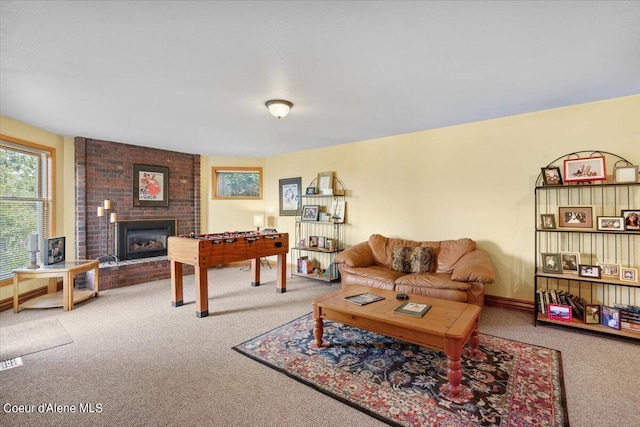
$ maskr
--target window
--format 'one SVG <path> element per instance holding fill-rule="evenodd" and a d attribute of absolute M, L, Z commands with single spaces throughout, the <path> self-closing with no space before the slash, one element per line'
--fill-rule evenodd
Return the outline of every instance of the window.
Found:
<path fill-rule="evenodd" d="M 212 185 L 213 193 L 212 197 L 215 199 L 262 199 L 262 168 L 258 167 L 212 167 Z"/>
<path fill-rule="evenodd" d="M 27 248 L 29 235 L 34 232 L 39 235 L 39 248 L 42 250 L 44 239 L 51 236 L 53 198 L 52 193 L 53 159 L 56 153 L 53 148 L 46 147 L 2 135 L 0 135 L 0 254 L 0 283 L 4 283 L 11 279 L 13 270 L 29 264 L 30 256 Z M 42 261 L 42 252 L 37 257 L 39 265 Z"/>

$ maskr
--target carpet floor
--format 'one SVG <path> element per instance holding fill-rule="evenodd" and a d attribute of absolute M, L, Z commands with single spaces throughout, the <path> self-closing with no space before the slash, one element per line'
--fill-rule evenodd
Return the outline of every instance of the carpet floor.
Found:
<path fill-rule="evenodd" d="M 38 320 L 0 328 L 0 362 L 17 357 L 38 352 L 74 342 L 57 319 L 50 319 L 48 320 Z"/>
<path fill-rule="evenodd" d="M 568 426 L 561 358 L 559 351 L 483 334 L 480 335 L 480 356 L 463 356 L 463 392 L 457 399 L 448 400 L 440 391 L 447 382 L 447 360 L 444 353 L 430 350 L 391 338 L 334 322 L 325 321 L 324 339 L 330 343 L 329 347 L 318 350 L 315 346 L 313 334 L 313 316 L 308 314 L 234 347 L 239 352 L 391 425 L 414 426 Z"/>

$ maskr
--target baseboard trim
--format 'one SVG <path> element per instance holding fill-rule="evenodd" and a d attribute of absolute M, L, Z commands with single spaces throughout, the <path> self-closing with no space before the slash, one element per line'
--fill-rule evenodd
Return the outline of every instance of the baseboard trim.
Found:
<path fill-rule="evenodd" d="M 529 301 L 506 298 L 497 296 L 485 295 L 484 297 L 485 305 L 493 307 L 503 308 L 533 313 L 535 309 L 534 303 Z"/>

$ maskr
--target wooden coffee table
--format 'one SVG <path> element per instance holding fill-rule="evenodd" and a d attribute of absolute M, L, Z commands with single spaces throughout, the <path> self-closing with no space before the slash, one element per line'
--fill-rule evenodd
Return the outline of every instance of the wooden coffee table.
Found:
<path fill-rule="evenodd" d="M 348 286 L 334 292 L 314 299 L 314 335 L 317 347 L 329 346 L 322 340 L 323 332 L 323 318 L 409 342 L 421 346 L 441 351 L 447 355 L 448 363 L 447 376 L 449 383 L 443 391 L 448 398 L 457 398 L 462 390 L 461 381 L 462 377 L 461 358 L 466 342 L 470 342 L 472 354 L 476 353 L 479 342 L 478 320 L 481 309 L 476 305 L 426 297 L 410 295 L 410 302 L 430 304 L 432 308 L 421 318 L 393 312 L 403 301 L 395 299 L 396 292 L 362 286 Z M 384 300 L 361 306 L 345 300 L 345 297 L 366 292 L 385 297 Z"/>

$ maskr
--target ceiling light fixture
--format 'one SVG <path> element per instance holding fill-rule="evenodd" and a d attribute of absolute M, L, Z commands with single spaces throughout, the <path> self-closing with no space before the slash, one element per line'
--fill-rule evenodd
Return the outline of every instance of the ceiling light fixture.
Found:
<path fill-rule="evenodd" d="M 273 116 L 280 119 L 286 116 L 289 112 L 293 105 L 291 102 L 284 100 L 268 100 L 265 105 Z"/>

